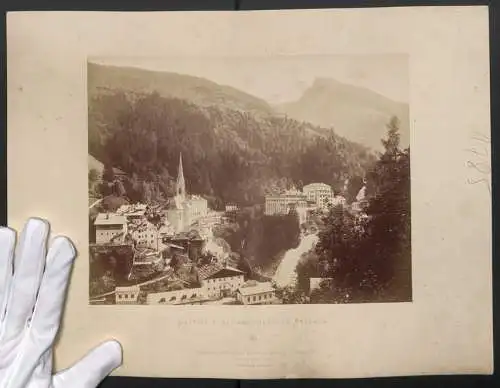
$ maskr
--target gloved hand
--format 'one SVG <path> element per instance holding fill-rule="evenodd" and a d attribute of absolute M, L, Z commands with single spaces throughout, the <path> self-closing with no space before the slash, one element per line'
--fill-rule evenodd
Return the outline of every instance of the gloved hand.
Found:
<path fill-rule="evenodd" d="M 76 254 L 72 244 L 66 237 L 55 237 L 48 248 L 49 224 L 41 219 L 32 218 L 27 223 L 16 246 L 16 234 L 13 230 L 0 227 L 0 388 L 94 388 L 113 370 L 122 364 L 122 352 L 120 344 L 115 341 L 108 341 L 97 347 L 72 367 L 54 375 L 52 369 L 52 347 L 59 328 L 71 268 Z"/>

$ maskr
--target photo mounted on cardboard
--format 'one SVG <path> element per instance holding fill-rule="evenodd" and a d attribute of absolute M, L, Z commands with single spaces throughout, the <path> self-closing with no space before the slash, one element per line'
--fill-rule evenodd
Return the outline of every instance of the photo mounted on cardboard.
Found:
<path fill-rule="evenodd" d="M 56 369 L 68 368 L 94 345 L 115 337 L 124 347 L 124 364 L 114 374 L 126 376 L 247 379 L 286 378 L 350 378 L 433 374 L 491 374 L 493 367 L 491 268 L 492 263 L 488 7 L 395 7 L 389 8 L 284 11 L 108 13 L 94 12 L 13 12 L 7 16 L 8 139 L 8 225 L 19 229 L 31 215 L 49 219 L 54 234 L 68 235 L 79 251 L 73 270 L 61 335 L 55 350 Z"/>

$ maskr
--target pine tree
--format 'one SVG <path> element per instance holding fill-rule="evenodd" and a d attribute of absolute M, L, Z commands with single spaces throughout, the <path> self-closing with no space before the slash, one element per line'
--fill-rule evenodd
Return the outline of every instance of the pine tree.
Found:
<path fill-rule="evenodd" d="M 377 162 L 370 176 L 371 192 L 367 212 L 369 217 L 367 222 L 342 207 L 334 207 L 323 221 L 325 228 L 320 233 L 316 251 L 321 268 L 322 276 L 334 278 L 329 287 L 316 291 L 315 300 L 329 300 L 335 303 L 370 301 L 406 301 L 411 299 L 411 252 L 410 229 L 410 162 L 409 149 L 402 151 L 399 145 L 399 129 L 397 119 L 393 118 L 388 125 L 387 137 L 383 141 L 385 150 Z"/>
<path fill-rule="evenodd" d="M 327 216 L 323 220 L 325 227 L 319 234 L 319 240 L 316 246 L 316 252 L 319 256 L 317 264 L 321 264 L 321 270 L 318 268 L 322 276 L 334 278 L 335 291 L 333 290 L 339 300 L 346 300 L 346 295 L 354 295 L 359 285 L 361 273 L 360 268 L 360 259 L 364 258 L 359 255 L 360 245 L 364 236 L 356 228 L 356 221 L 355 216 L 342 206 L 340 205 L 332 208 Z"/>
<path fill-rule="evenodd" d="M 388 126 L 388 136 L 384 141 L 385 151 L 375 167 L 374 180 L 375 195 L 371 199 L 367 212 L 371 219 L 368 225 L 369 237 L 365 247 L 366 254 L 371 254 L 372 258 L 371 262 L 367 269 L 376 279 L 376 286 L 381 291 L 386 293 L 386 297 L 404 300 L 411 298 L 411 225 L 410 214 L 411 210 L 410 199 L 410 158 L 409 149 L 402 151 L 399 147 L 399 132 L 397 119 L 392 119 Z"/>

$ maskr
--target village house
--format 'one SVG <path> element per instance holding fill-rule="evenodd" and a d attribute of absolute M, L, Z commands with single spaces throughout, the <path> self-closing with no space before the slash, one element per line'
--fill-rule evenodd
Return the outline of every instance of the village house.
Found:
<path fill-rule="evenodd" d="M 147 247 L 153 249 L 158 250 L 159 246 L 159 231 L 157 227 L 151 223 L 147 221 L 143 221 L 141 224 L 129 226 L 129 232 L 131 236 L 136 243 L 138 248 Z"/>
<path fill-rule="evenodd" d="M 246 305 L 271 304 L 276 302 L 275 291 L 270 282 L 259 282 L 253 285 L 249 284 L 241 287 L 237 290 L 236 296 L 238 301 Z"/>
<path fill-rule="evenodd" d="M 209 264 L 201 266 L 198 270 L 199 278 L 202 286 L 205 290 L 206 295 L 210 298 L 217 298 L 234 296 L 237 290 L 244 282 L 244 273 L 237 269 L 216 263 L 214 264 Z"/>
<path fill-rule="evenodd" d="M 96 243 L 98 244 L 119 243 L 124 237 L 127 232 L 127 223 L 126 219 L 123 215 L 119 215 L 111 213 L 99 213 L 95 219 L 94 224 L 96 231 Z M 119 239 L 117 242 L 117 237 L 121 237 Z"/>
<path fill-rule="evenodd" d="M 140 288 L 137 286 L 131 286 L 129 287 L 116 287 L 115 292 L 115 298 L 116 304 L 137 304 L 140 292 Z"/>

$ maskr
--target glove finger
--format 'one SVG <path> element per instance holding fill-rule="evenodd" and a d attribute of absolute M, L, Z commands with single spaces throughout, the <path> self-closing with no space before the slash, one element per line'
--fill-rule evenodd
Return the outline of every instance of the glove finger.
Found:
<path fill-rule="evenodd" d="M 16 387 L 26 386 L 26 382 L 31 378 L 35 379 L 40 382 L 44 379 L 51 377 L 51 349 L 60 325 L 61 314 L 63 307 L 70 270 L 75 256 L 75 251 L 71 242 L 66 237 L 56 237 L 53 241 L 47 254 L 46 263 L 31 321 L 28 328 L 21 352 L 16 361 L 16 371 L 13 376 L 11 384 Z M 29 366 L 37 366 L 34 370 Z"/>
<path fill-rule="evenodd" d="M 58 373 L 54 376 L 53 383 L 53 388 L 65 388 L 69 387 L 78 388 L 96 388 L 100 382 L 114 370 L 120 366 L 122 362 L 122 349 L 120 344 L 116 341 L 112 340 L 104 343 L 95 348 L 72 367 Z"/>
<path fill-rule="evenodd" d="M 44 349 L 51 346 L 55 338 L 60 325 L 61 317 L 66 296 L 67 287 L 73 262 L 76 255 L 75 248 L 69 239 L 65 237 L 55 237 L 48 251 L 46 264 L 33 314 L 29 328 L 29 333 L 30 339 Z"/>
<path fill-rule="evenodd" d="M 47 240 L 50 228 L 47 222 L 43 220 L 35 218 L 31 218 L 27 223 L 21 235 L 20 241 L 15 252 L 14 263 L 14 272 L 11 285 L 9 298 L 7 302 L 7 310 L 5 318 L 5 338 L 9 339 L 20 334 L 25 329 L 26 325 L 32 314 L 45 263 L 46 248 Z"/>
<path fill-rule="evenodd" d="M 3 320 L 6 309 L 6 305 L 13 272 L 13 261 L 16 237 L 16 233 L 12 229 L 1 227 L 0 230 L 0 321 Z"/>

